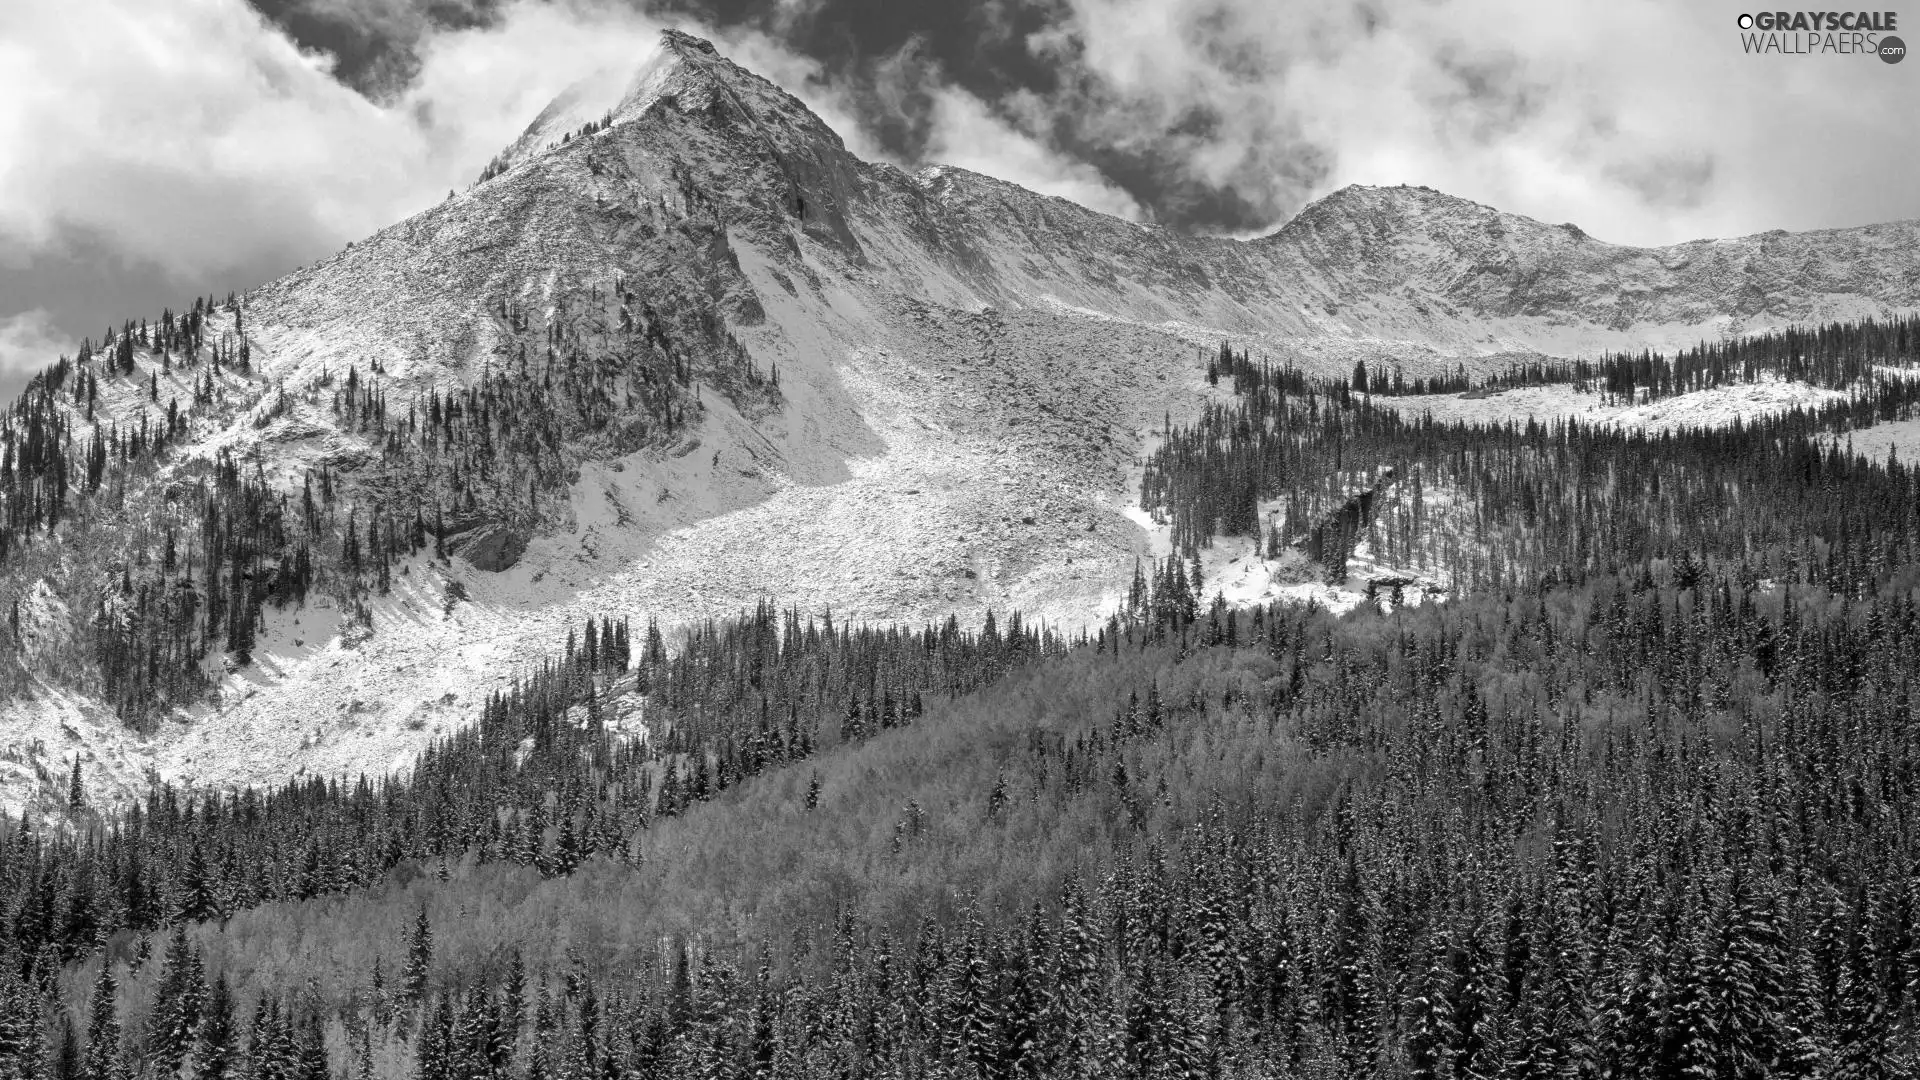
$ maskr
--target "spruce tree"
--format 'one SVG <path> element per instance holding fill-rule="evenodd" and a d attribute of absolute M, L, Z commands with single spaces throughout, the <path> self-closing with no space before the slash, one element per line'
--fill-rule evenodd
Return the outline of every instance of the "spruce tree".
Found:
<path fill-rule="evenodd" d="M 402 974 L 402 994 L 406 1001 L 418 1003 L 425 999 L 432 971 L 433 959 L 433 937 L 424 899 L 418 907 L 415 921 L 406 944 L 406 959 Z"/>
<path fill-rule="evenodd" d="M 177 925 L 169 938 L 153 1010 L 148 1022 L 145 1050 L 146 1059 L 162 1077 L 170 1077 L 179 1071 L 192 1049 L 196 1034 L 200 1028 L 206 990 L 199 957 L 188 938 L 185 925 Z"/>
<path fill-rule="evenodd" d="M 434 1003 L 425 1011 L 416 1047 L 415 1080 L 458 1080 L 463 1075 L 455 1070 L 453 1009 L 449 994 L 443 991 L 435 994 Z"/>
<path fill-rule="evenodd" d="M 128 1072 L 121 1045 L 121 1030 L 117 1008 L 118 984 L 113 974 L 111 961 L 103 959 L 100 972 L 94 984 L 89 1001 L 85 1049 L 79 1063 L 78 1080 L 126 1080 Z"/>

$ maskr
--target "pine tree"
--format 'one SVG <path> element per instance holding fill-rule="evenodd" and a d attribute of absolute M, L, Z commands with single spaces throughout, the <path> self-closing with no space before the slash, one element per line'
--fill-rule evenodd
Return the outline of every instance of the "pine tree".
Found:
<path fill-rule="evenodd" d="M 407 941 L 407 956 L 402 975 L 402 993 L 405 1000 L 416 1003 L 425 1000 L 433 965 L 433 936 L 424 900 L 418 908 L 415 922 Z"/>
<path fill-rule="evenodd" d="M 207 863 L 202 846 L 196 838 L 189 846 L 182 880 L 180 885 L 177 918 L 187 922 L 196 922 L 216 918 L 220 913 L 220 905 L 215 894 L 214 873 Z"/>
<path fill-rule="evenodd" d="M 963 942 L 955 1003 L 960 1015 L 960 1041 L 966 1059 L 981 1077 L 1000 1075 L 1003 1050 L 1000 1028 L 1003 1020 L 1002 1005 L 993 962 L 979 922 L 970 914 L 966 936 Z"/>
<path fill-rule="evenodd" d="M 60 1036 L 53 1060 L 52 1075 L 54 1080 L 76 1080 L 80 1075 L 81 1053 L 71 1019 L 63 1011 L 60 1020 Z"/>
<path fill-rule="evenodd" d="M 244 1056 L 244 1071 L 248 1080 L 298 1080 L 298 1048 L 277 996 L 266 994 L 256 1004 Z"/>
<path fill-rule="evenodd" d="M 1437 940 L 1430 945 L 1427 966 L 1421 977 L 1417 995 L 1410 1002 L 1410 1013 L 1406 1049 L 1410 1069 L 1409 1076 L 1415 1080 L 1450 1080 L 1459 1034 L 1453 1022 L 1459 1008 L 1451 997 L 1456 978 L 1445 941 Z"/>
<path fill-rule="evenodd" d="M 415 1073 L 416 1080 L 461 1080 L 462 1074 L 456 1071 L 452 1003 L 447 992 L 439 992 L 424 1017 L 417 1043 Z"/>
<path fill-rule="evenodd" d="M 153 1011 L 149 1019 L 145 1050 L 147 1060 L 164 1078 L 178 1072 L 190 1051 L 201 1022 L 201 1010 L 205 1002 L 205 986 L 199 957 L 189 941 L 184 925 L 178 925 L 169 937 Z"/>
<path fill-rule="evenodd" d="M 128 1073 L 121 1046 L 121 1031 L 117 1009 L 118 986 L 109 961 L 103 961 L 89 1000 L 88 1020 L 85 1049 L 79 1064 L 78 1080 L 126 1080 Z"/>
<path fill-rule="evenodd" d="M 516 946 L 510 953 L 507 971 L 502 982 L 502 994 L 499 1011 L 500 1022 L 509 1043 L 517 1037 L 524 1021 L 526 985 L 526 968 L 521 949 Z"/>
<path fill-rule="evenodd" d="M 43 997 L 19 975 L 10 961 L 0 973 L 0 1074 L 12 1080 L 42 1080 L 46 1073 L 47 1060 L 44 1033 L 46 1019 Z"/>
<path fill-rule="evenodd" d="M 298 1080 L 332 1080 L 330 1066 L 325 1043 L 325 1034 L 318 1015 L 309 1015 L 301 1025 L 297 1041 L 294 1077 Z"/>
<path fill-rule="evenodd" d="M 194 1053 L 194 1080 L 227 1080 L 237 1075 L 239 1050 L 234 1019 L 234 1005 L 227 977 L 223 972 L 215 980 L 208 995 Z"/>

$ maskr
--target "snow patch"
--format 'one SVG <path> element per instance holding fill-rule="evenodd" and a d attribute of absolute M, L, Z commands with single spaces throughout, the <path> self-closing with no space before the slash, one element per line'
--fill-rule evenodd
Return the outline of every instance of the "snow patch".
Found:
<path fill-rule="evenodd" d="M 1411 417 L 1426 415 L 1443 424 L 1484 425 L 1573 419 L 1586 423 L 1660 432 L 1690 427 L 1717 427 L 1800 408 L 1811 409 L 1846 398 L 1847 394 L 1801 382 L 1767 378 L 1755 382 L 1712 388 L 1635 404 L 1611 401 L 1601 392 L 1583 392 L 1568 383 L 1459 394 L 1373 396 L 1373 403 Z"/>

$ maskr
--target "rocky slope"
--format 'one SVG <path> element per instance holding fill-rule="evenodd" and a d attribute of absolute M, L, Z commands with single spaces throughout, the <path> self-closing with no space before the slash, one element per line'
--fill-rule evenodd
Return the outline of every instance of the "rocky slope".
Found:
<path fill-rule="evenodd" d="M 656 616 L 669 625 L 735 611 L 762 598 L 857 619 L 976 618 L 992 607 L 1080 625 L 1111 603 L 1152 541 L 1128 514 L 1130 474 L 1149 430 L 1193 412 L 1209 393 L 1197 355 L 1225 338 L 1331 373 L 1383 356 L 1417 368 L 1498 365 L 1506 354 L 1671 345 L 1800 320 L 1884 313 L 1920 304 L 1915 224 L 1636 250 L 1419 188 L 1346 189 L 1318 202 L 1270 237 L 1244 243 L 1131 224 L 963 170 L 864 164 L 797 100 L 686 36 L 670 32 L 641 51 L 631 75 L 580 86 L 547 109 L 472 190 L 243 298 L 256 373 L 190 454 L 232 450 L 290 488 L 321 463 L 351 479 L 380 449 L 314 407 L 267 408 L 278 389 L 315 386 L 348 370 L 372 372 L 393 411 L 475 381 L 548 342 L 596 340 L 646 313 L 697 371 L 695 424 L 669 442 L 628 448 L 582 439 L 557 450 L 570 470 L 566 503 L 508 549 L 470 547 L 446 567 L 421 558 L 374 607 L 373 636 L 341 635 L 338 615 L 319 605 L 275 615 L 249 665 L 227 675 L 219 700 L 143 739 L 125 732 L 87 696 L 49 683 L 8 705 L 3 735 L 8 799 L 17 804 L 79 755 L 104 791 L 133 792 L 150 776 L 214 785 L 400 767 L 420 745 L 471 715 L 484 694 L 549 651 L 585 616 Z M 779 392 L 749 391 L 729 365 L 779 374 Z"/>

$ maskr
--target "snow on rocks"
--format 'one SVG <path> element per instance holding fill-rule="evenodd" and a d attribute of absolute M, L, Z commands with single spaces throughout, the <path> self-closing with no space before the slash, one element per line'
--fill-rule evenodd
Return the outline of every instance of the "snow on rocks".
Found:
<path fill-rule="evenodd" d="M 1567 383 L 1468 393 L 1373 397 L 1374 403 L 1411 416 L 1428 415 L 1445 424 L 1483 424 L 1570 419 L 1642 430 L 1671 430 L 1687 427 L 1720 427 L 1745 419 L 1803 408 L 1815 408 L 1846 397 L 1844 392 L 1769 377 L 1756 382 L 1718 387 L 1635 404 L 1609 401 L 1602 393 L 1581 391 Z"/>
<path fill-rule="evenodd" d="M 369 448 L 322 407 L 312 388 L 330 375 L 377 369 L 391 409 L 475 383 L 509 346 L 496 314 L 504 301 L 538 314 L 620 276 L 642 295 L 697 306 L 781 382 L 777 406 L 744 411 L 704 386 L 702 421 L 674 446 L 582 461 L 563 517 L 501 572 L 414 560 L 374 604 L 371 631 L 318 604 L 270 617 L 252 665 L 223 675 L 218 699 L 139 737 L 74 692 L 47 685 L 4 705 L 0 803 L 44 798 L 63 761 L 82 756 L 103 793 L 134 793 L 152 776 L 208 788 L 402 768 L 426 742 L 470 720 L 485 695 L 551 654 L 585 617 L 656 617 L 669 626 L 736 613 L 762 599 L 854 619 L 920 621 L 1011 609 L 1066 628 L 1099 619 L 1165 538 L 1137 514 L 1137 467 L 1151 432 L 1227 394 L 1204 383 L 1205 358 L 1223 339 L 1321 375 L 1346 375 L 1356 360 L 1402 364 L 1409 375 L 1494 370 L 1510 355 L 1676 346 L 1801 320 L 1902 313 L 1920 302 L 1920 228 L 1911 223 L 1636 250 L 1417 188 L 1349 188 L 1325 198 L 1273 235 L 1243 243 L 1118 220 L 961 169 L 903 170 L 861 162 L 795 99 L 684 35 L 666 35 L 628 72 L 585 84 L 541 115 L 485 183 L 243 298 L 256 375 L 223 377 L 181 462 L 232 451 L 287 484 L 321 461 L 347 471 Z M 1822 400 L 1800 388 L 1759 384 L 1616 409 L 1558 387 L 1384 403 L 1450 420 L 1577 415 L 1648 427 L 1710 422 Z M 1206 554 L 1206 580 L 1238 603 L 1285 597 L 1351 607 L 1364 584 L 1330 588 L 1252 550 L 1252 540 L 1219 543 Z M 103 415 L 125 422 L 188 391 L 177 375 L 158 374 L 158 405 L 132 387 L 103 387 Z M 695 218 L 712 226 L 692 248 L 673 226 Z M 61 616 L 49 602 L 36 632 L 57 635 Z M 606 118 L 606 128 L 552 143 Z"/>

